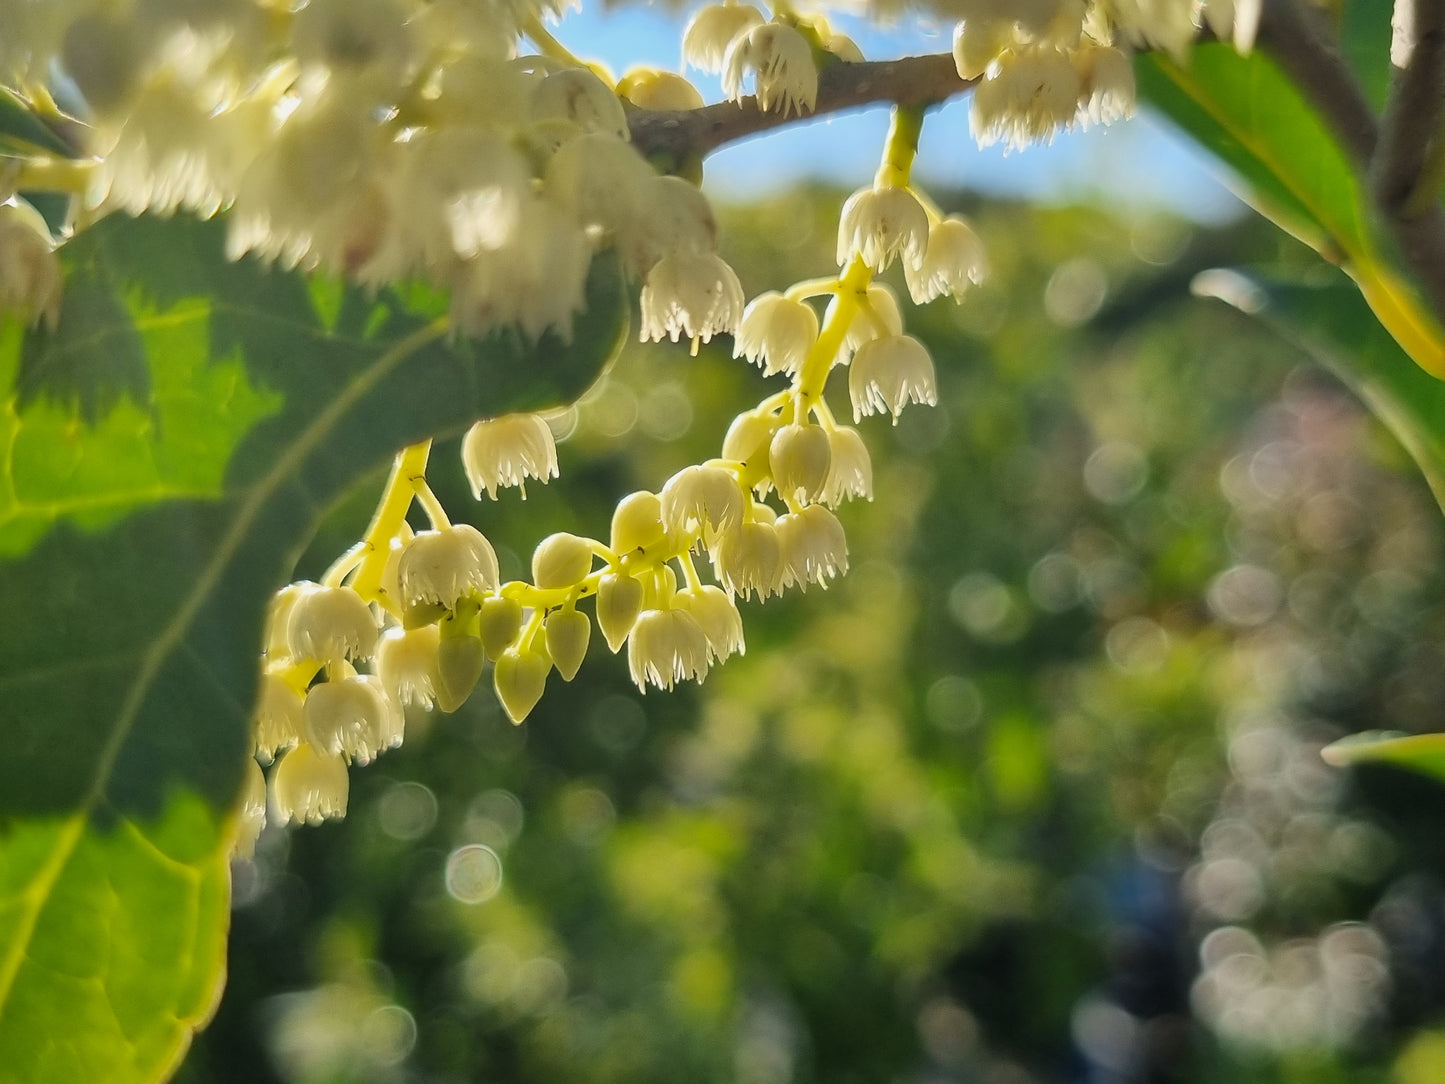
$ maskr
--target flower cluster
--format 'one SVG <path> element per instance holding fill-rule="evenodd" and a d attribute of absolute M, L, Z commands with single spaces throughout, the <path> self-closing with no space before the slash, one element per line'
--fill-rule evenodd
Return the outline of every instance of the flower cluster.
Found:
<path fill-rule="evenodd" d="M 873 277 L 898 259 L 915 300 L 960 294 L 983 275 L 982 247 L 964 220 L 941 216 L 909 180 L 921 113 L 898 110 L 875 185 L 850 197 L 839 216 L 838 274 L 758 296 L 744 307 L 739 284 L 678 266 L 667 303 L 643 335 L 734 333 L 734 353 L 788 379 L 788 386 L 732 420 L 717 458 L 680 470 L 657 489 L 632 493 L 618 502 L 606 540 L 559 532 L 542 540 L 533 552 L 530 581 L 501 582 L 493 546 L 474 526 L 452 523 L 425 481 L 426 445 L 401 453 L 369 533 L 320 579 L 284 587 L 271 605 L 254 736 L 259 759 L 279 758 L 270 776 L 271 806 L 281 820 L 313 821 L 345 814 L 349 763 L 365 763 L 402 741 L 406 707 L 457 709 L 487 673 L 503 710 L 518 724 L 536 707 L 553 673 L 570 682 L 591 646 L 593 623 L 610 651 L 625 651 L 632 680 L 644 691 L 704 678 L 712 666 L 746 649 L 739 602 L 827 584 L 848 569 L 848 540 L 836 511 L 846 500 L 872 498 L 872 461 L 858 430 L 836 422 L 823 394 L 832 370 L 846 367 L 855 418 L 936 400 L 934 370 L 926 347 L 904 332 L 898 300 Z M 476 496 L 557 474 L 556 450 L 546 421 L 533 414 L 477 422 L 462 441 L 463 465 Z M 264 794 L 252 779 L 243 820 L 249 833 L 264 824 Z M 414 532 L 405 518 L 415 500 L 430 520 L 430 529 Z M 662 294 L 655 272 L 644 291 Z"/>
<path fill-rule="evenodd" d="M 20 185 L 73 192 L 77 226 L 109 211 L 210 214 L 228 209 L 228 252 L 339 272 L 372 286 L 419 276 L 451 291 L 453 329 L 469 334 L 512 323 L 534 337 L 551 328 L 566 335 L 583 300 L 587 269 L 598 248 L 615 245 L 631 273 L 640 277 L 659 264 L 714 259 L 715 224 L 700 191 L 683 179 L 658 176 L 631 146 L 623 99 L 643 108 L 693 108 L 702 98 L 680 75 L 643 70 L 629 73 L 619 85 L 572 57 L 541 24 L 561 7 L 530 0 L 483 6 L 463 0 L 313 0 L 297 5 L 251 0 L 180 4 L 148 0 L 122 5 L 56 0 L 17 5 L 0 43 L 0 84 L 39 88 L 57 71 L 77 90 L 85 124 L 68 127 L 84 136 L 76 162 L 48 160 L 40 147 L 26 165 Z M 0 301 L 34 316 L 54 312 L 53 271 L 8 219 L 0 239 Z M 538 47 L 534 56 L 519 51 L 524 39 Z M 55 108 L 41 97 L 37 112 Z"/>

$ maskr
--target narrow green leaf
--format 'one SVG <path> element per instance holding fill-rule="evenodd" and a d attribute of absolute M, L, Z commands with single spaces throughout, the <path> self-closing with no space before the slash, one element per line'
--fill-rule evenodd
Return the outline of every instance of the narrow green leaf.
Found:
<path fill-rule="evenodd" d="M 1374 317 L 1357 289 L 1339 273 L 1320 285 L 1272 282 L 1235 271 L 1210 271 L 1196 278 L 1196 292 L 1223 300 L 1262 319 L 1340 377 L 1388 427 L 1420 467 L 1437 500 L 1445 509 L 1445 383 L 1432 377 L 1416 366 Z"/>
<path fill-rule="evenodd" d="M 1357 259 L 1373 251 L 1373 243 L 1360 185 L 1351 165 L 1322 121 L 1278 67 L 1260 50 L 1243 57 L 1222 42 L 1197 45 L 1185 66 L 1160 53 L 1142 54 L 1135 61 L 1141 96 L 1240 175 L 1248 189 L 1241 194 L 1272 220 L 1332 260 Z"/>
<path fill-rule="evenodd" d="M 570 343 L 551 333 L 534 344 L 508 328 L 480 341 L 451 341 L 445 333 L 444 298 L 430 291 L 368 295 L 223 257 L 223 224 L 114 217 L 90 229 L 61 250 L 72 282 L 56 332 L 0 329 L 0 666 L 0 1081 L 155 1081 L 172 1067 L 219 994 L 227 918 L 232 813 L 243 767 L 264 607 L 329 505 L 406 443 L 458 431 L 476 418 L 576 399 L 611 358 L 625 330 L 627 299 L 616 260 L 598 258 Z"/>
<path fill-rule="evenodd" d="M 1364 763 L 1388 763 L 1445 781 L 1445 734 L 1402 735 L 1397 733 L 1375 731 L 1361 733 L 1331 744 L 1322 751 L 1323 758 L 1331 764 L 1341 767 Z"/>
<path fill-rule="evenodd" d="M 37 150 L 65 157 L 75 157 L 76 151 L 33 113 L 28 103 L 6 88 L 0 86 L 0 151 L 30 153 Z"/>

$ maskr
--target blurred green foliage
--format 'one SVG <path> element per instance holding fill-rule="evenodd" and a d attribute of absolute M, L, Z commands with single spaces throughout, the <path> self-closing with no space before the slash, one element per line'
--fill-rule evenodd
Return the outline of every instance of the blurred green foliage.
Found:
<path fill-rule="evenodd" d="M 1126 220 L 1086 208 L 978 207 L 958 198 L 989 245 L 993 278 L 964 302 L 908 313 L 938 362 L 940 405 L 862 426 L 874 454 L 876 500 L 843 510 L 854 566 L 836 588 L 743 607 L 750 650 L 695 686 L 641 697 L 600 641 L 573 684 L 556 682 L 522 729 L 481 694 L 454 716 L 412 717 L 405 746 L 354 775 L 349 818 L 314 830 L 267 830 L 254 863 L 237 866 L 229 984 L 216 1022 L 199 1037 L 180 1079 L 192 1081 L 989 1081 L 1437 1081 L 1445 1067 L 1445 857 L 1437 828 L 1445 806 L 1429 782 L 1373 768 L 1347 777 L 1319 761 L 1322 744 L 1361 728 L 1445 729 L 1445 608 L 1439 511 L 1402 451 L 1322 369 L 1239 312 L 1188 294 L 1197 271 L 1237 263 L 1302 274 L 1312 257 L 1255 223 L 1215 231 L 1143 214 Z M 558 482 L 473 510 L 454 456 L 434 454 L 431 480 L 449 508 L 497 540 L 505 577 L 523 570 L 534 542 L 553 530 L 603 531 L 616 497 L 715 453 L 728 420 L 773 388 L 717 342 L 694 359 L 676 347 L 633 347 L 577 410 Z M 729 214 L 723 234 L 750 294 L 829 268 L 837 195 L 806 192 Z M 375 486 L 338 508 L 297 573 L 314 576 L 364 523 Z"/>

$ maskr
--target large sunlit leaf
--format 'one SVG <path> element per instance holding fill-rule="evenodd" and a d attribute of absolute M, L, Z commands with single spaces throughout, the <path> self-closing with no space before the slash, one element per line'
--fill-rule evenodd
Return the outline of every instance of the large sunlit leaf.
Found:
<path fill-rule="evenodd" d="M 509 330 L 482 341 L 453 341 L 444 331 L 444 299 L 425 291 L 375 296 L 223 258 L 221 224 L 116 218 L 85 232 L 63 250 L 70 288 L 55 332 L 0 326 L 0 858 L 0 1081 L 144 1081 L 164 1075 L 218 998 L 228 916 L 228 854 L 243 763 L 263 610 L 328 504 L 406 443 L 459 429 L 479 416 L 564 403 L 581 393 L 612 355 L 625 326 L 625 296 L 615 260 L 598 259 L 571 342 L 550 334 L 534 345 Z"/>

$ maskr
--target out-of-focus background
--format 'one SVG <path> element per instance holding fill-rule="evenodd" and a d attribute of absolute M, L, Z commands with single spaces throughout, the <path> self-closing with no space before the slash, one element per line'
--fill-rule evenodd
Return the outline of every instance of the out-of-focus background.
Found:
<path fill-rule="evenodd" d="M 1440 1082 L 1445 1070 L 1445 789 L 1384 768 L 1342 774 L 1320 761 L 1322 744 L 1359 729 L 1445 730 L 1445 521 L 1402 450 L 1322 368 L 1231 308 L 1189 295 L 1199 271 L 1239 265 L 1313 274 L 1314 260 L 1266 224 L 1231 216 L 1227 197 L 1130 198 L 1110 173 L 1081 174 L 1071 189 L 1052 152 L 1116 161 L 1087 141 L 1080 149 L 1013 156 L 1005 178 L 1055 174 L 1057 190 L 1006 180 L 931 194 L 972 218 L 989 248 L 993 277 L 964 301 L 905 313 L 937 360 L 940 405 L 861 424 L 874 456 L 876 500 L 843 509 L 853 567 L 835 587 L 743 606 L 749 650 L 698 685 L 640 695 L 599 637 L 575 682 L 556 679 L 524 727 L 511 727 L 484 688 L 455 716 L 411 716 L 405 746 L 354 774 L 349 817 L 313 830 L 266 830 L 253 863 L 237 865 L 229 984 L 218 1015 L 181 1068 L 182 1081 L 671 1082 Z M 477 506 L 449 449 L 435 454 L 432 482 L 456 517 L 473 519 L 498 545 L 505 577 L 522 573 L 534 542 L 556 529 L 604 535 L 615 499 L 716 453 L 730 418 L 777 387 L 718 341 L 694 359 L 680 346 L 631 347 L 575 412 L 560 421 L 562 479 Z M 723 248 L 751 294 L 829 271 L 842 188 L 804 186 L 752 195 L 723 205 Z M 339 509 L 298 574 L 315 575 L 365 522 L 374 489 Z M 1162 135 L 1134 133 L 1149 154 L 1186 154 Z"/>

